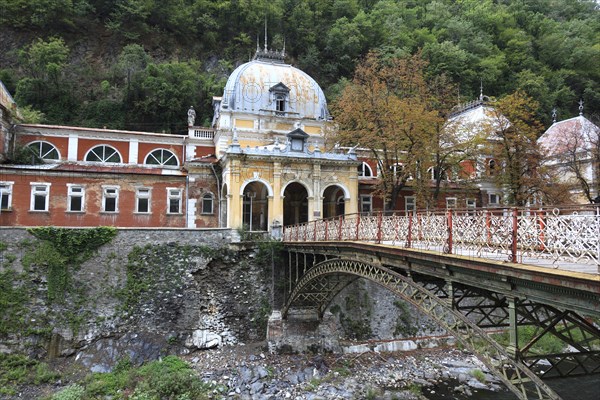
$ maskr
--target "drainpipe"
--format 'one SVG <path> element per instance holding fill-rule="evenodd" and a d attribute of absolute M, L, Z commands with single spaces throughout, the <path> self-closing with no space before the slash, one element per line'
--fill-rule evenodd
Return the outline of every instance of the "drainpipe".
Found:
<path fill-rule="evenodd" d="M 188 205 L 189 195 L 189 172 L 186 167 L 187 158 L 186 158 L 188 137 L 184 137 L 182 145 L 182 168 L 185 168 L 186 174 L 185 197 L 185 227 L 188 228 L 189 226 L 188 208 L 189 204 Z"/>
<path fill-rule="evenodd" d="M 217 189 L 218 209 L 218 227 L 220 228 L 222 227 L 221 214 L 221 209 L 222 205 L 221 200 L 221 187 L 219 178 L 212 162 L 210 165 L 213 173 L 215 177 L 217 184 Z"/>
<path fill-rule="evenodd" d="M 189 173 L 187 173 L 186 176 L 185 198 L 185 227 L 188 228 L 189 226 L 189 214 L 188 209 L 189 205 L 188 200 L 189 202 L 189 194 L 188 196 L 189 190 Z"/>

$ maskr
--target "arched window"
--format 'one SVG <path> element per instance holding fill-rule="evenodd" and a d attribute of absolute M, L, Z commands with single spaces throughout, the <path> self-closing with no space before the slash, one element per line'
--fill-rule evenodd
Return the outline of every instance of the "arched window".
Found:
<path fill-rule="evenodd" d="M 213 197 L 212 193 L 207 193 L 202 196 L 202 208 L 201 213 L 204 214 L 213 214 Z"/>
<path fill-rule="evenodd" d="M 85 161 L 105 163 L 122 163 L 122 158 L 116 149 L 110 146 L 106 145 L 99 145 L 89 150 L 84 159 Z"/>
<path fill-rule="evenodd" d="M 443 180 L 448 180 L 447 177 L 446 170 L 438 168 L 439 167 L 431 167 L 427 170 L 431 180 L 435 180 L 439 177 Z"/>
<path fill-rule="evenodd" d="M 285 111 L 285 97 L 282 95 L 277 95 L 276 98 L 276 112 L 279 113 L 284 113 Z"/>
<path fill-rule="evenodd" d="M 175 154 L 169 150 L 165 149 L 156 149 L 151 152 L 147 155 L 144 163 L 148 165 L 171 166 L 179 166 L 178 160 Z"/>
<path fill-rule="evenodd" d="M 497 164 L 496 160 L 492 159 L 490 159 L 488 163 L 488 175 L 491 176 L 495 176 L 497 173 Z"/>
<path fill-rule="evenodd" d="M 32 151 L 34 155 L 40 159 L 45 160 L 60 160 L 60 155 L 58 151 L 55 146 L 50 143 L 43 141 L 37 141 L 28 144 L 27 147 Z"/>
<path fill-rule="evenodd" d="M 358 166 L 358 173 L 359 177 L 372 177 L 373 175 L 373 173 L 371 167 L 365 162 L 363 162 L 362 165 Z"/>
<path fill-rule="evenodd" d="M 274 102 L 275 110 L 276 115 L 284 115 L 287 106 L 286 102 L 288 98 L 290 93 L 290 89 L 284 84 L 281 82 L 268 89 L 273 94 L 271 98 Z"/>
<path fill-rule="evenodd" d="M 395 180 L 396 179 L 400 179 L 405 175 L 403 174 L 407 174 L 406 180 L 412 180 L 413 178 L 409 171 L 405 171 L 405 165 L 401 163 L 394 163 L 390 168 L 393 174 Z"/>

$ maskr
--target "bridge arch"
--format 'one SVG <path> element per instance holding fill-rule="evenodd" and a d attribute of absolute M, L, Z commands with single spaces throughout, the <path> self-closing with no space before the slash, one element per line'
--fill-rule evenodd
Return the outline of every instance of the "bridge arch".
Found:
<path fill-rule="evenodd" d="M 466 348 L 472 352 L 520 399 L 549 399 L 560 400 L 559 396 L 536 375 L 520 361 L 513 360 L 503 347 L 492 339 L 480 328 L 450 306 L 447 302 L 408 278 L 383 266 L 377 266 L 355 260 L 337 258 L 324 261 L 315 265 L 305 273 L 295 286 L 290 297 L 282 309 L 282 314 L 285 319 L 290 308 L 296 304 L 315 307 L 321 317 L 327 306 L 343 288 L 356 279 L 363 278 L 371 281 L 381 286 L 410 303 L 449 332 Z M 533 386 L 524 384 L 524 381 L 532 382 Z"/>

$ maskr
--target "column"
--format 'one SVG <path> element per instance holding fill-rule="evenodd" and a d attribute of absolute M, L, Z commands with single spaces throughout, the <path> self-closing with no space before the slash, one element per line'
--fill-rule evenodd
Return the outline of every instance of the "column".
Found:
<path fill-rule="evenodd" d="M 508 305 L 509 331 L 509 343 L 507 347 L 507 351 L 514 359 L 518 359 L 520 355 L 519 353 L 518 334 L 518 317 L 516 308 L 516 304 L 519 299 L 507 297 Z"/>
<path fill-rule="evenodd" d="M 273 171 L 273 198 L 269 200 L 269 212 L 271 216 L 268 222 L 269 226 L 273 225 L 274 221 L 277 221 L 281 224 L 283 224 L 283 200 L 281 192 L 282 190 L 281 173 L 282 167 L 280 162 L 274 162 L 272 167 Z"/>

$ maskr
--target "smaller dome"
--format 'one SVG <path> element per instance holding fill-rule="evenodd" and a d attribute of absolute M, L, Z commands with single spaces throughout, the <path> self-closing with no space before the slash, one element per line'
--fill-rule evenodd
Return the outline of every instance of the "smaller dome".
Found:
<path fill-rule="evenodd" d="M 580 116 L 553 123 L 553 125 L 538 139 L 538 143 L 546 150 L 548 156 L 557 156 L 567 151 L 575 150 L 580 151 L 587 151 L 592 149 L 600 132 L 600 128 L 584 117 Z"/>
<path fill-rule="evenodd" d="M 325 120 L 329 118 L 325 96 L 322 90 L 315 80 L 301 70 L 283 62 L 281 58 L 263 56 L 259 58 L 257 52 L 257 58 L 236 68 L 230 76 L 226 84 L 221 104 L 221 112 L 232 111 L 251 113 L 264 115 L 272 114 L 281 116 L 320 120 Z"/>

